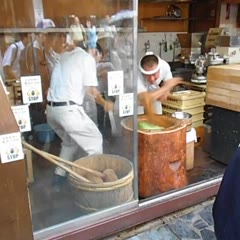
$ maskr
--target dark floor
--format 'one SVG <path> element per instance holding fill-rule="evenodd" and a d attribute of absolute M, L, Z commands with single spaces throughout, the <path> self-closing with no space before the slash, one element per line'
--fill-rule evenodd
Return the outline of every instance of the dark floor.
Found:
<path fill-rule="evenodd" d="M 101 240 L 216 240 L 214 229 L 214 224 L 212 214 L 212 209 L 214 198 L 212 198 L 202 203 L 160 218 L 154 220 L 140 225 L 117 234 L 103 239 Z"/>
<path fill-rule="evenodd" d="M 60 192 L 53 191 L 52 184 L 53 173 L 55 167 L 51 163 L 39 156 L 33 153 L 33 162 L 34 182 L 29 184 L 30 201 L 31 203 L 32 217 L 34 232 L 53 225 L 77 218 L 85 214 L 81 209 L 74 204 L 72 192 L 69 184 L 67 183 L 64 185 Z M 203 151 L 201 147 L 195 147 L 194 168 L 188 171 L 188 178 L 189 184 L 191 184 L 206 180 L 221 175 L 224 171 L 225 165 L 210 158 L 208 154 Z M 60 148 L 60 142 L 58 138 L 54 142 L 42 145 L 33 140 L 31 144 L 40 149 L 58 155 Z M 105 141 L 104 144 L 105 153 L 111 153 L 116 154 L 114 148 L 119 148 L 119 144 L 117 141 L 113 142 Z M 111 145 L 115 144 L 115 147 Z"/>

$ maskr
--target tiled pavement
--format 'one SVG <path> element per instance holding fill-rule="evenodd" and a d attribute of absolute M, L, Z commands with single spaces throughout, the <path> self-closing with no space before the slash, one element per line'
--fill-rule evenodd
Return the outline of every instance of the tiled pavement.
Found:
<path fill-rule="evenodd" d="M 161 218 L 152 221 L 148 223 L 143 224 L 132 229 L 125 231 L 113 236 L 103 239 L 106 240 L 196 240 L 216 240 L 213 223 L 212 214 L 212 207 L 214 199 L 212 198 L 202 203 L 183 210 Z"/>

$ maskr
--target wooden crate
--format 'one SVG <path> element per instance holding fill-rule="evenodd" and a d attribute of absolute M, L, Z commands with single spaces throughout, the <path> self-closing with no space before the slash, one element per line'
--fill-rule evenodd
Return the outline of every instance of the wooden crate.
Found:
<path fill-rule="evenodd" d="M 186 148 L 186 170 L 189 170 L 193 168 L 194 166 L 194 144 L 197 138 L 196 130 L 193 127 L 190 132 L 187 132 L 187 136 L 186 141 L 187 139 Z"/>
<path fill-rule="evenodd" d="M 240 112 L 240 64 L 234 64 L 230 65 L 210 66 L 208 69 L 207 79 L 206 98 L 206 104 L 226 109 L 235 111 Z"/>
<path fill-rule="evenodd" d="M 192 141 L 186 144 L 186 170 L 191 170 L 194 166 L 194 141 Z"/>
<path fill-rule="evenodd" d="M 194 145 L 195 147 L 202 146 L 202 145 L 204 141 L 204 130 L 203 123 L 202 125 L 195 128 L 196 130 L 197 140 L 198 141 L 194 143 Z"/>

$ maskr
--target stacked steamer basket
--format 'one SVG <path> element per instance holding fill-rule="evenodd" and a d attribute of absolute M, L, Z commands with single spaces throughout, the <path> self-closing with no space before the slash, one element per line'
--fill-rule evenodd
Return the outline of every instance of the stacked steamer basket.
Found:
<path fill-rule="evenodd" d="M 173 92 L 163 104 L 163 114 L 166 115 L 171 115 L 175 112 L 186 112 L 192 115 L 192 128 L 196 128 L 203 125 L 204 114 L 205 98 L 205 92 L 200 92 L 192 90 L 187 90 L 183 91 Z"/>
<path fill-rule="evenodd" d="M 205 96 L 205 92 L 201 92 L 192 90 L 188 90 L 182 91 L 172 93 L 168 98 L 167 101 L 163 103 L 163 115 L 173 115 L 177 113 L 188 113 L 192 116 L 191 119 L 192 120 L 191 129 L 187 129 L 186 155 L 186 170 L 191 170 L 194 166 L 194 150 L 195 142 L 197 141 L 198 129 L 201 129 L 203 125 L 204 116 Z"/>

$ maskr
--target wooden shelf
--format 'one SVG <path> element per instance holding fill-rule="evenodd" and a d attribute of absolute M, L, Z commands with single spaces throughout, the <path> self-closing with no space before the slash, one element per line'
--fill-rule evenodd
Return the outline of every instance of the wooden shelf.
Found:
<path fill-rule="evenodd" d="M 163 3 L 170 3 L 168 4 L 175 3 L 179 4 L 184 3 L 191 3 L 195 1 L 189 0 L 139 0 L 140 3 L 158 3 L 156 4 Z"/>
<path fill-rule="evenodd" d="M 184 32 L 207 32 L 209 28 L 218 26 L 219 21 L 220 17 L 220 11 L 219 9 L 221 0 L 185 0 L 181 1 L 175 0 L 154 0 L 144 1 L 139 0 L 139 20 L 140 26 L 148 31 L 157 32 L 167 31 Z M 165 15 L 169 5 L 174 4 L 181 9 L 181 17 L 178 18 L 174 17 L 170 17 Z"/>
<path fill-rule="evenodd" d="M 189 18 L 189 21 L 205 21 L 203 20 L 208 21 L 215 21 L 216 20 L 215 17 L 203 17 L 201 18 L 197 17 L 195 18 Z"/>
<path fill-rule="evenodd" d="M 235 4 L 240 4 L 240 0 L 222 0 L 222 3 L 226 3 Z"/>
<path fill-rule="evenodd" d="M 203 20 L 210 21 L 215 21 L 215 17 L 206 17 L 198 18 L 200 17 L 192 18 L 178 18 L 162 17 L 154 17 L 150 18 L 143 18 L 140 20 L 145 21 L 179 21 L 177 20 L 182 21 L 188 20 L 189 21 L 205 21 Z"/>
<path fill-rule="evenodd" d="M 190 19 L 188 18 L 180 18 L 166 17 L 153 17 L 151 18 L 143 18 L 140 20 L 147 21 L 182 21 Z"/>

